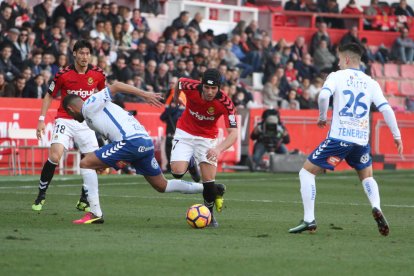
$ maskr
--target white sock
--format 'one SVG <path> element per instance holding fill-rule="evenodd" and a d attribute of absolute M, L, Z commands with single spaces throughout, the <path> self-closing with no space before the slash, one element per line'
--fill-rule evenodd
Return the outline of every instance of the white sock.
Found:
<path fill-rule="evenodd" d="M 378 184 L 377 183 L 373 177 L 368 177 L 363 180 L 362 183 L 364 190 L 371 204 L 372 208 L 377 208 L 380 210 L 381 210 L 380 205 L 380 200 Z"/>
<path fill-rule="evenodd" d="M 84 187 L 87 194 L 87 198 L 90 206 L 91 212 L 95 215 L 99 217 L 102 217 L 102 211 L 100 205 L 99 199 L 98 178 L 95 170 L 89 169 L 80 169 L 81 174 L 83 178 L 84 183 Z"/>
<path fill-rule="evenodd" d="M 299 175 L 301 186 L 300 190 L 301 192 L 304 210 L 304 221 L 307 222 L 311 222 L 315 220 L 314 209 L 315 204 L 316 192 L 315 175 L 312 174 L 303 168 L 299 171 Z"/>
<path fill-rule="evenodd" d="M 185 181 L 183 180 L 173 179 L 167 181 L 167 185 L 164 193 L 181 192 L 179 193 L 189 194 L 193 194 L 202 193 L 203 191 L 203 185 L 199 183 Z"/>

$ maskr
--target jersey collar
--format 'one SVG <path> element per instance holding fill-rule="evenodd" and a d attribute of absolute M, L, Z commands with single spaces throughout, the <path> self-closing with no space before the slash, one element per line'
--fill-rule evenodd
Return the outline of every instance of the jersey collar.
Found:
<path fill-rule="evenodd" d="M 71 69 L 75 71 L 75 72 L 79 74 L 79 73 L 76 69 L 75 65 L 73 64 L 72 64 L 68 67 Z M 87 69 L 84 74 L 88 74 L 86 73 L 91 69 L 92 69 L 93 66 L 90 64 L 89 63 Z"/>

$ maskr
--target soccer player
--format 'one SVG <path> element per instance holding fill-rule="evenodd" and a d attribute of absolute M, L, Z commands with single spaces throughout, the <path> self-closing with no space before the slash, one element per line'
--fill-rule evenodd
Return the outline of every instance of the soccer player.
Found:
<path fill-rule="evenodd" d="M 89 64 L 92 51 L 92 46 L 87 40 L 78 40 L 73 47 L 74 64 L 60 70 L 55 76 L 43 100 L 41 111 L 37 128 L 37 138 L 40 139 L 45 132 L 45 116 L 54 96 L 55 98 L 60 90 L 61 100 L 68 94 L 78 95 L 85 100 L 94 93 L 104 88 L 106 80 L 104 73 L 100 68 Z M 95 151 L 98 147 L 98 143 L 94 132 L 84 123 L 80 123 L 72 119 L 64 110 L 61 102 L 56 117 L 48 159 L 43 167 L 40 178 L 38 195 L 32 206 L 33 211 L 41 211 L 44 204 L 48 187 L 54 175 L 55 169 L 59 162 L 66 148 L 67 149 L 72 138 L 79 148 L 81 153 L 84 154 Z M 82 195 L 76 206 L 77 209 L 84 211 L 89 209 L 87 197 L 98 197 L 98 178 L 95 170 L 87 169 L 81 169 L 81 173 L 83 180 Z"/>
<path fill-rule="evenodd" d="M 217 168 L 217 161 L 221 153 L 233 145 L 237 138 L 237 124 L 235 116 L 235 108 L 230 98 L 220 91 L 220 86 L 221 76 L 217 69 L 207 69 L 204 74 L 201 83 L 200 81 L 184 78 L 180 78 L 175 90 L 174 101 L 178 104 L 178 96 L 181 90 L 186 95 L 186 108 L 182 115 L 178 120 L 173 142 L 173 146 L 171 156 L 171 172 L 175 178 L 180 178 L 186 173 L 187 168 L 193 176 L 197 164 L 192 156 L 194 155 L 200 165 L 201 175 L 204 188 L 203 193 L 204 203 L 209 209 L 212 215 L 211 227 L 218 227 L 217 221 L 213 215 L 213 208 L 216 204 L 216 210 L 220 212 L 222 210 L 224 190 L 219 188 L 215 183 L 216 172 Z M 218 131 L 217 122 L 222 115 L 224 117 L 228 135 L 220 144 L 217 138 Z"/>
<path fill-rule="evenodd" d="M 180 180 L 166 180 L 154 156 L 154 146 L 151 138 L 143 126 L 132 116 L 126 111 L 117 105 L 111 102 L 113 95 L 119 92 L 134 94 L 143 98 L 150 104 L 160 107 L 162 104 L 159 100 L 161 96 L 154 93 L 147 93 L 139 89 L 129 85 L 118 82 L 113 84 L 93 95 L 85 102 L 77 95 L 73 94 L 66 96 L 63 102 L 63 106 L 69 115 L 80 123 L 85 121 L 89 127 L 109 139 L 111 143 L 106 145 L 92 153 L 87 154 L 81 161 L 80 167 L 90 169 L 100 169 L 112 167 L 118 170 L 127 165 L 133 165 L 137 173 L 144 175 L 145 179 L 158 191 L 162 193 L 164 192 L 201 193 L 204 185 Z M 88 199 L 91 206 L 91 212 L 86 213 L 84 217 L 73 222 L 77 224 L 103 223 L 103 218 L 102 213 L 95 213 L 92 207 L 99 204 L 99 198 Z"/>
<path fill-rule="evenodd" d="M 327 126 L 327 113 L 330 97 L 333 96 L 333 117 L 328 137 L 309 156 L 299 174 L 301 186 L 300 190 L 304 208 L 304 217 L 298 226 L 290 229 L 289 233 L 300 233 L 304 231 L 315 231 L 317 227 L 314 211 L 316 192 L 315 176 L 327 169 L 333 170 L 343 159 L 356 170 L 365 192 L 372 206 L 372 213 L 381 234 L 385 236 L 389 234 L 389 227 L 380 207 L 380 199 L 378 186 L 376 181 L 373 177 L 372 161 L 370 153 L 369 137 L 370 121 L 369 115 L 372 102 L 382 114 L 393 136 L 398 152 L 402 156 L 403 146 L 395 115 L 384 96 L 378 83 L 359 69 L 362 50 L 355 42 L 339 47 L 339 64 L 340 70 L 330 74 L 324 84 L 318 100 L 319 108 L 319 119 L 317 124 L 321 129 Z"/>

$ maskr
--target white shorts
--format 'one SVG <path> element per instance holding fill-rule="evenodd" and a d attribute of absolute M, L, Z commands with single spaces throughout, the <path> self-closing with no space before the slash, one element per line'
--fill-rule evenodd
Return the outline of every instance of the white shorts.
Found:
<path fill-rule="evenodd" d="M 94 131 L 87 126 L 86 122 L 80 123 L 75 120 L 71 119 L 59 118 L 55 120 L 55 124 L 52 135 L 51 144 L 57 143 L 63 145 L 67 151 L 70 145 L 71 139 L 75 142 L 79 149 L 81 153 L 88 153 L 93 152 L 99 148 L 96 136 Z"/>
<path fill-rule="evenodd" d="M 188 162 L 193 155 L 198 163 L 206 162 L 217 167 L 217 163 L 207 159 L 206 155 L 208 150 L 212 148 L 216 147 L 218 140 L 197 136 L 192 135 L 180 129 L 176 129 L 173 141 L 171 155 L 171 162 L 176 161 L 186 161 Z"/>

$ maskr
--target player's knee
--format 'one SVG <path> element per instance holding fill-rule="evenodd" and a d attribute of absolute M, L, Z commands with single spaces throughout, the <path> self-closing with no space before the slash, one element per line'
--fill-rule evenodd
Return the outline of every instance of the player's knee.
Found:
<path fill-rule="evenodd" d="M 171 173 L 175 179 L 181 179 L 184 175 L 186 173 L 177 173 L 171 172 Z"/>
<path fill-rule="evenodd" d="M 83 158 L 85 159 L 81 159 L 80 164 L 80 168 L 85 169 L 86 169 L 90 168 L 88 163 L 87 159 Z"/>

